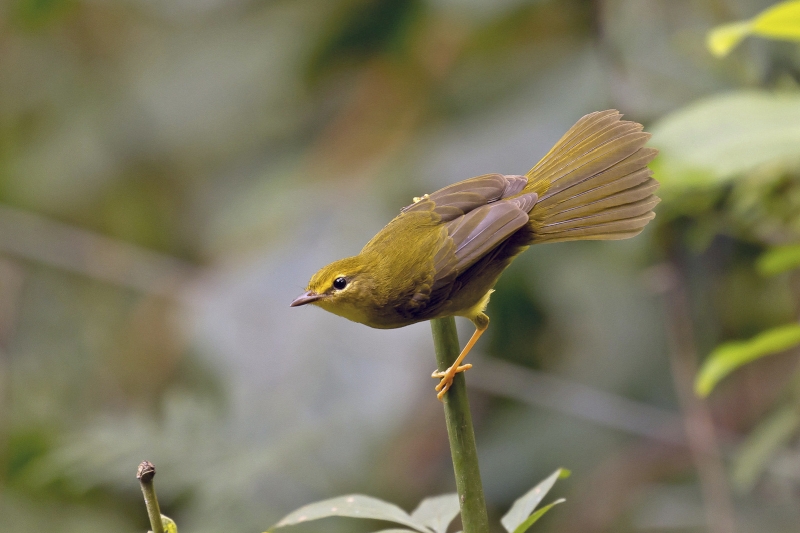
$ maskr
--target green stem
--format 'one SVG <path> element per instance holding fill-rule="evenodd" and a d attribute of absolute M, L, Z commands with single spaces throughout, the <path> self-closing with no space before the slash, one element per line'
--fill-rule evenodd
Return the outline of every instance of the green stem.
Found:
<path fill-rule="evenodd" d="M 159 506 L 154 487 L 153 480 L 155 473 L 154 465 L 148 461 L 144 461 L 139 466 L 137 472 L 137 479 L 139 479 L 153 533 L 165 533 Z"/>
<path fill-rule="evenodd" d="M 444 397 L 444 408 L 458 495 L 460 500 L 462 524 L 464 533 L 489 533 L 488 519 L 480 475 L 477 451 L 467 395 L 465 378 L 463 372 L 455 376 L 453 384 Z M 460 352 L 455 322 L 453 317 L 430 320 L 438 367 L 440 371 L 446 370 L 456 359 Z"/>

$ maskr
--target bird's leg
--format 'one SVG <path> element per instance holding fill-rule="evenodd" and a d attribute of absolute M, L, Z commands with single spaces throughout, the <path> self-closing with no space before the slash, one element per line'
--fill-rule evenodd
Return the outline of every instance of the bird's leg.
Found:
<path fill-rule="evenodd" d="M 434 388 L 437 392 L 437 398 L 442 402 L 445 393 L 452 385 L 453 380 L 456 374 L 472 368 L 472 364 L 467 363 L 461 366 L 461 363 L 483 333 L 488 327 L 489 317 L 482 313 L 473 321 L 476 325 L 476 329 L 472 336 L 457 358 L 451 366 L 444 371 L 434 371 L 431 376 L 440 380 L 439 384 Z"/>
<path fill-rule="evenodd" d="M 431 377 L 441 379 L 435 389 L 439 400 L 443 399 L 444 395 L 451 386 L 454 378 L 457 373 L 465 371 L 471 368 L 473 365 L 468 363 L 461 366 L 461 363 L 477 341 L 485 329 L 476 329 L 469 341 L 453 364 L 449 368 L 444 371 L 434 371 Z"/>

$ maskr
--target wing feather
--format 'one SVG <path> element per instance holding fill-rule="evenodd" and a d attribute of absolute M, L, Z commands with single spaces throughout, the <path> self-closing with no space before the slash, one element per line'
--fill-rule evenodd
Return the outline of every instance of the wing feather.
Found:
<path fill-rule="evenodd" d="M 526 176 L 507 176 L 499 174 L 487 174 L 462 181 L 443 188 L 429 195 L 425 195 L 410 205 L 405 207 L 401 212 L 408 212 L 422 210 L 431 210 L 439 215 L 444 222 L 449 222 L 480 207 L 520 193 L 528 183 Z"/>
<path fill-rule="evenodd" d="M 528 193 L 517 197 L 491 203 L 474 210 L 463 216 L 446 224 L 449 238 L 453 243 L 455 260 L 447 263 L 445 268 L 437 269 L 434 279 L 435 283 L 440 280 L 450 278 L 454 272 L 460 274 L 518 230 L 529 223 L 529 213 L 538 199 L 537 193 Z"/>
<path fill-rule="evenodd" d="M 427 212 L 437 215 L 442 223 L 442 235 L 432 259 L 432 273 L 429 279 L 419 281 L 413 294 L 395 309 L 404 316 L 418 316 L 431 306 L 435 306 L 448 298 L 460 285 L 457 280 L 458 276 L 518 230 L 529 223 L 529 213 L 539 197 L 536 193 L 519 194 L 529 182 L 525 176 L 506 176 L 498 174 L 488 174 L 457 183 L 425 196 L 403 209 L 402 213 Z"/>

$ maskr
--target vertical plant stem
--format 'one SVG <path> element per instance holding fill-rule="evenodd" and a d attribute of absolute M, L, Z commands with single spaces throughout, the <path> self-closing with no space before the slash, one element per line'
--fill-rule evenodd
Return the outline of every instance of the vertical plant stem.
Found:
<path fill-rule="evenodd" d="M 663 287 L 665 298 L 668 340 L 670 345 L 669 358 L 679 404 L 683 413 L 689 449 L 696 468 L 706 514 L 707 530 L 711 533 L 736 533 L 735 512 L 721 451 L 718 444 L 712 415 L 707 404 L 695 395 L 693 386 L 697 370 L 697 353 L 690 301 L 681 272 L 680 265 L 677 260 L 673 263 L 662 266 Z"/>
<path fill-rule="evenodd" d="M 444 408 L 457 489 L 461 508 L 462 525 L 464 533 L 489 533 L 488 519 L 480 475 L 477 451 L 466 389 L 464 373 L 460 373 L 455 376 L 453 384 L 444 397 Z M 453 317 L 430 320 L 437 362 L 440 371 L 446 370 L 456 359 L 460 352 L 455 322 Z"/>
<path fill-rule="evenodd" d="M 153 464 L 148 461 L 143 461 L 139 466 L 137 470 L 137 479 L 139 479 L 153 533 L 165 533 L 159 505 L 154 488 L 153 479 L 155 475 L 155 469 Z"/>

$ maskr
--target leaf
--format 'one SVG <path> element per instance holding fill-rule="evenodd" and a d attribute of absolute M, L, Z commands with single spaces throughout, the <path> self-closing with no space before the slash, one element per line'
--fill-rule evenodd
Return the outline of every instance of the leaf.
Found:
<path fill-rule="evenodd" d="M 178 533 L 177 525 L 172 519 L 162 514 L 161 516 L 162 522 L 166 533 Z"/>
<path fill-rule="evenodd" d="M 300 508 L 286 516 L 267 531 L 272 531 L 278 528 L 333 516 L 349 517 L 390 521 L 406 526 L 422 533 L 431 533 L 427 528 L 417 523 L 404 511 L 396 505 L 371 497 L 363 495 L 354 494 L 334 498 L 306 505 Z"/>
<path fill-rule="evenodd" d="M 711 30 L 708 34 L 706 43 L 708 48 L 714 56 L 720 58 L 729 54 L 731 50 L 737 46 L 741 41 L 751 33 L 753 24 L 749 21 L 743 21 L 719 26 Z"/>
<path fill-rule="evenodd" d="M 800 41 L 800 1 L 796 0 L 791 0 L 780 3 L 773 6 L 764 11 L 753 20 L 753 33 L 761 36 L 787 40 Z"/>
<path fill-rule="evenodd" d="M 161 514 L 162 523 L 165 533 L 178 533 L 177 525 L 173 520 L 165 515 Z M 153 533 L 152 531 L 148 531 L 148 533 Z"/>
<path fill-rule="evenodd" d="M 800 426 L 800 415 L 795 405 L 786 405 L 768 415 L 748 436 L 738 453 L 733 465 L 733 485 L 742 492 L 749 490 L 755 483 L 777 449 L 786 444 L 797 431 Z"/>
<path fill-rule="evenodd" d="M 162 514 L 161 517 L 161 523 L 164 527 L 164 531 L 167 533 L 178 533 L 178 526 L 173 519 L 167 516 Z M 151 530 L 146 533 L 153 533 Z"/>
<path fill-rule="evenodd" d="M 745 173 L 771 164 L 781 170 L 789 166 L 795 168 L 800 162 L 800 94 L 744 90 L 703 99 L 663 118 L 652 127 L 652 145 L 662 151 L 653 166 L 665 192 L 699 185 L 703 186 L 723 184 Z"/>
<path fill-rule="evenodd" d="M 562 498 L 553 502 L 538 510 L 532 514 L 521 524 L 515 529 L 513 533 L 524 533 L 536 522 L 546 513 L 553 507 L 558 504 L 565 502 L 566 500 Z"/>
<path fill-rule="evenodd" d="M 731 372 L 741 366 L 765 356 L 779 353 L 800 344 L 800 324 L 790 324 L 763 332 L 749 340 L 725 343 L 714 350 L 704 362 L 697 376 L 695 383 L 695 390 L 698 395 L 703 397 L 707 396 L 716 385 L 720 381 Z"/>
<path fill-rule="evenodd" d="M 414 530 L 404 529 L 384 529 L 374 533 L 414 533 Z"/>
<path fill-rule="evenodd" d="M 568 470 L 560 468 L 524 495 L 515 501 L 508 512 L 502 517 L 501 522 L 503 526 L 509 533 L 516 532 L 517 528 L 526 521 L 534 510 L 560 477 L 567 477 L 570 475 Z"/>
<path fill-rule="evenodd" d="M 767 276 L 773 276 L 800 267 L 800 245 L 787 245 L 770 249 L 760 256 L 756 263 L 756 267 L 760 274 Z"/>
<path fill-rule="evenodd" d="M 425 498 L 412 513 L 411 518 L 416 522 L 424 525 L 430 528 L 437 533 L 445 533 L 450 523 L 460 513 L 460 507 L 458 495 L 454 493 Z"/>
<path fill-rule="evenodd" d="M 756 35 L 769 38 L 796 41 L 800 41 L 800 1 L 792 0 L 777 4 L 769 8 L 751 20 L 736 22 L 716 27 L 709 32 L 707 38 L 707 47 L 715 57 L 724 57 L 746 37 L 750 35 Z"/>

